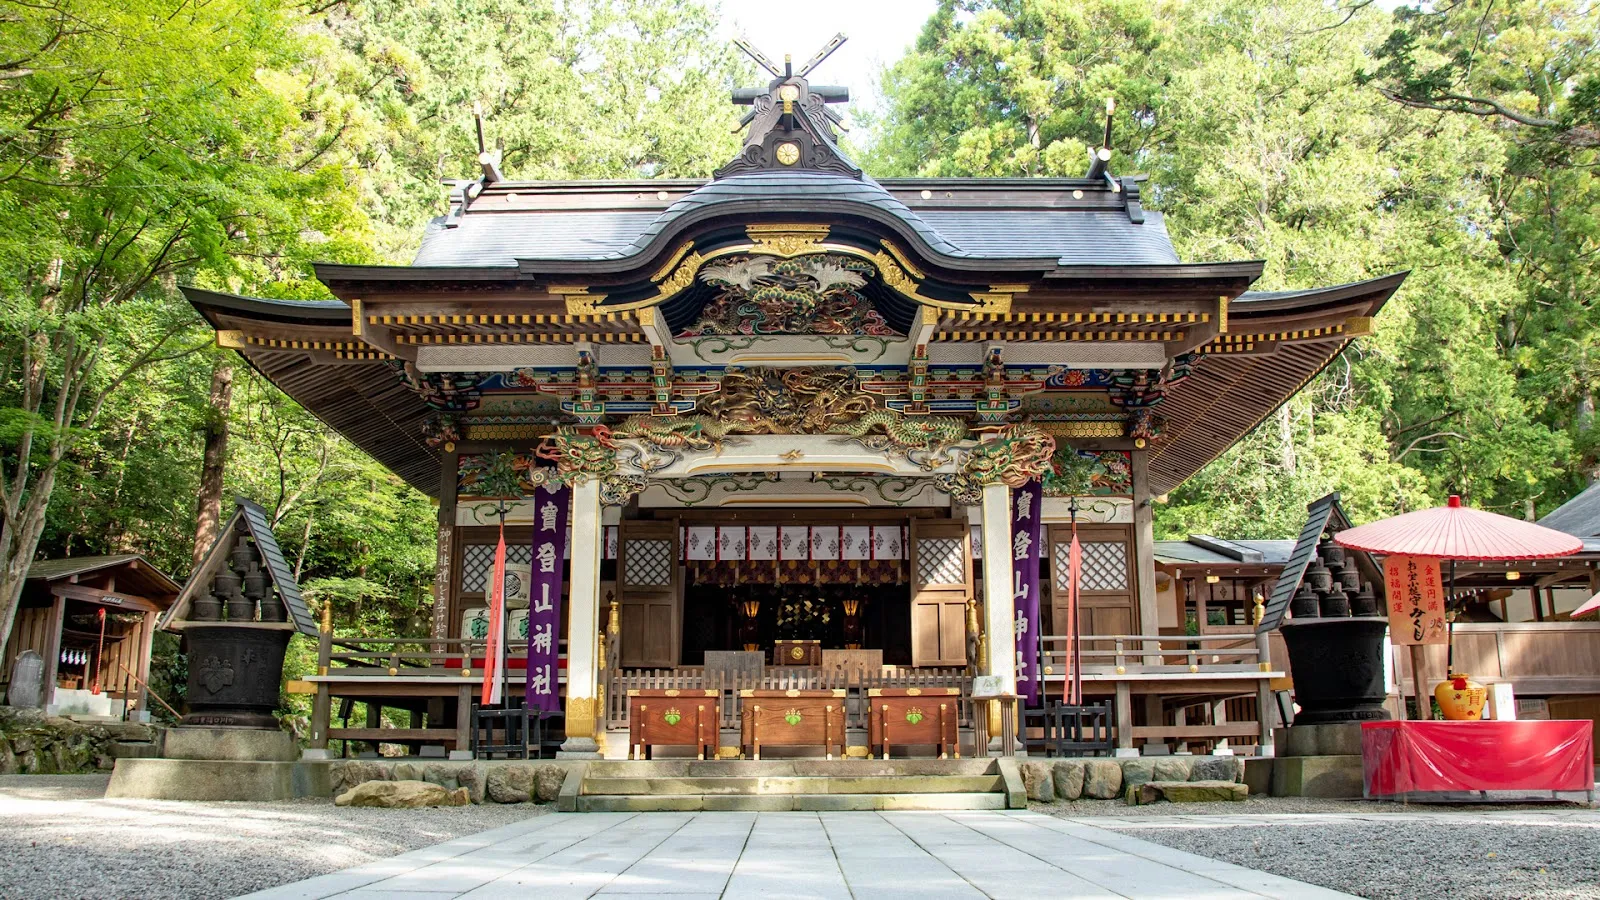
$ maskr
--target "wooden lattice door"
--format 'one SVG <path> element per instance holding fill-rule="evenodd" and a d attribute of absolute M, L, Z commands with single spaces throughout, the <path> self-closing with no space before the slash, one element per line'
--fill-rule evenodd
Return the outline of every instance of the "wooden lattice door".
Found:
<path fill-rule="evenodd" d="M 1085 638 L 1095 635 L 1138 635 L 1140 625 L 1135 585 L 1130 528 L 1118 525 L 1080 525 L 1077 530 L 1082 558 L 1079 586 L 1079 617 L 1081 633 Z M 1049 528 L 1053 622 L 1055 634 L 1066 634 L 1069 564 L 1072 529 L 1067 525 L 1053 525 Z M 1111 642 L 1085 642 L 1087 649 L 1112 649 Z"/>
<path fill-rule="evenodd" d="M 621 665 L 625 667 L 674 667 L 680 660 L 682 595 L 678 522 L 674 520 L 622 520 L 619 528 L 618 576 L 621 628 Z"/>
<path fill-rule="evenodd" d="M 967 665 L 965 605 L 972 596 L 973 572 L 970 529 L 964 521 L 930 521 L 913 517 L 910 526 L 910 568 L 912 584 L 912 657 L 914 666 L 958 667 Z"/>

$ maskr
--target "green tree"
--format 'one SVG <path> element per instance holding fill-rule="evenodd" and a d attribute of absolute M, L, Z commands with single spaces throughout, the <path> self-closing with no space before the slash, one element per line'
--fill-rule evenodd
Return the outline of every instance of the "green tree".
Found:
<path fill-rule="evenodd" d="M 25 573 L 46 525 L 49 504 L 69 451 L 95 426 L 110 399 L 148 366 L 193 350 L 193 313 L 176 301 L 172 288 L 178 277 L 224 279 L 291 271 L 308 232 L 360 234 L 340 196 L 347 191 L 343 172 L 319 166 L 312 152 L 318 137 L 267 74 L 298 60 L 300 15 L 291 7 L 261 0 L 217 0 L 203 5 L 177 0 L 52 0 L 41 4 L 7 0 L 0 8 L 0 74 L 0 377 L 0 644 L 8 636 Z"/>

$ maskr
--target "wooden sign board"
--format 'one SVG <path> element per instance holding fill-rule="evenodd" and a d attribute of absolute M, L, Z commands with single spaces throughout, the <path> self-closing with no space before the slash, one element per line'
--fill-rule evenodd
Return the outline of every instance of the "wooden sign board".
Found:
<path fill-rule="evenodd" d="M 1445 596 L 1441 580 L 1439 559 L 1393 555 L 1384 560 L 1384 574 L 1392 641 L 1396 645 L 1446 644 L 1449 639 L 1445 611 Z"/>

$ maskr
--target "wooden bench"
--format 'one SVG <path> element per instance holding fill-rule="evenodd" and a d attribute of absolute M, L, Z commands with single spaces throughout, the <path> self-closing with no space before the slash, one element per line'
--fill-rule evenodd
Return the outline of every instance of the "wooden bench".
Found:
<path fill-rule="evenodd" d="M 825 690 L 748 690 L 741 690 L 741 747 L 749 758 L 759 760 L 762 746 L 822 746 L 826 758 L 833 759 L 833 749 L 836 744 L 843 756 L 846 736 L 846 693 L 845 689 Z"/>
<path fill-rule="evenodd" d="M 914 688 L 873 688 L 868 691 L 869 715 L 869 746 L 880 750 L 882 758 L 889 758 L 892 745 L 931 745 L 937 748 L 938 758 L 959 757 L 958 733 L 960 688 Z"/>
<path fill-rule="evenodd" d="M 696 690 L 674 689 L 632 689 L 628 691 L 629 705 L 629 758 L 649 759 L 653 745 L 695 746 L 698 759 L 714 758 L 719 743 L 720 691 L 714 689 Z"/>

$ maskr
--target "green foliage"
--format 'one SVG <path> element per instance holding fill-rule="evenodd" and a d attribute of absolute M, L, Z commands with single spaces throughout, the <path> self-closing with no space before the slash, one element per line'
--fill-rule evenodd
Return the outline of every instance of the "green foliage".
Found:
<path fill-rule="evenodd" d="M 1158 528 L 1169 535 L 1203 531 L 1237 537 L 1292 536 L 1310 499 L 1337 488 L 1358 521 L 1428 505 L 1457 490 L 1474 504 L 1520 515 L 1527 500 L 1544 512 L 1572 494 L 1596 468 L 1593 273 L 1596 201 L 1583 104 L 1592 101 L 1594 10 L 1578 3 L 1452 4 L 1439 13 L 1402 9 L 1392 18 L 1366 5 L 1338 11 L 1313 0 L 1273 4 L 1212 0 L 1175 5 L 1143 0 L 947 0 L 926 26 L 915 51 L 887 73 L 880 139 L 867 155 L 882 174 L 977 175 L 1080 175 L 1086 168 L 1083 147 L 1099 144 L 1102 97 L 1117 99 L 1115 172 L 1149 171 L 1148 204 L 1161 210 L 1184 259 L 1263 259 L 1265 289 L 1325 285 L 1407 270 L 1413 274 L 1378 319 L 1379 335 L 1358 345 L 1296 400 L 1158 507 Z M 1536 126 L 1439 98 L 1447 90 L 1496 98 L 1506 109 L 1532 109 L 1550 121 Z"/>

